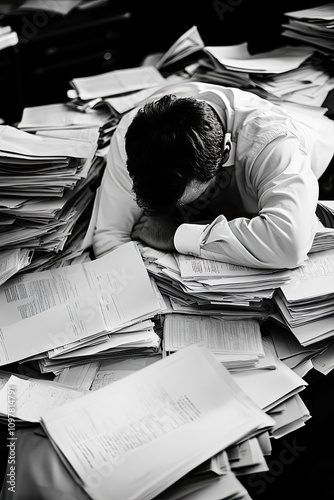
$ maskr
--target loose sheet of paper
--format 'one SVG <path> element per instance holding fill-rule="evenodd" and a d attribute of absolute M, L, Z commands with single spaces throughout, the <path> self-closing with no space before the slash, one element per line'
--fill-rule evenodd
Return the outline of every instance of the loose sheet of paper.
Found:
<path fill-rule="evenodd" d="M 81 397 L 85 392 L 67 388 L 48 381 L 30 379 L 26 380 L 12 375 L 4 387 L 0 391 L 0 413 L 8 415 L 8 398 L 10 394 L 15 402 L 15 413 L 9 415 L 28 422 L 39 422 L 41 413 L 50 410 L 55 409 L 72 400 Z"/>
<path fill-rule="evenodd" d="M 273 421 L 252 402 L 238 387 L 225 369 L 216 360 L 205 347 L 191 346 L 136 373 L 87 395 L 84 401 L 77 400 L 52 413 L 44 414 L 42 421 L 44 427 L 79 476 L 87 493 L 99 500 L 150 498 L 162 491 L 195 467 L 250 432 L 271 425 Z"/>

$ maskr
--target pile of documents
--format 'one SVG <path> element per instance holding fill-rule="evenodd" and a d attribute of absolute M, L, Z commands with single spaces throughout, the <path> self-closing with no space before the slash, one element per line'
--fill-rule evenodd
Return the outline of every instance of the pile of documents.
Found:
<path fill-rule="evenodd" d="M 334 201 L 326 200 L 318 203 L 317 214 L 319 218 L 319 229 L 316 235 L 307 260 L 303 265 L 290 271 L 290 282 L 278 287 L 273 296 L 272 300 L 276 309 L 274 313 L 270 313 L 265 326 L 273 341 L 277 356 L 292 369 L 303 376 L 310 370 L 314 368 L 324 374 L 329 373 L 334 367 L 334 230 Z"/>
<path fill-rule="evenodd" d="M 0 373 L 0 417 L 5 418 L 8 411 L 7 399 L 9 390 L 14 390 L 17 397 L 16 416 L 18 426 L 22 422 L 41 422 L 60 456 L 70 462 L 75 472 L 74 478 L 91 495 L 90 474 L 97 474 L 101 467 L 113 466 L 113 489 L 108 483 L 109 474 L 104 474 L 93 498 L 138 498 L 139 489 L 142 498 L 176 499 L 181 498 L 211 498 L 210 491 L 216 492 L 214 498 L 229 498 L 231 493 L 248 499 L 247 493 L 236 478 L 241 475 L 268 471 L 266 458 L 271 452 L 271 438 L 276 439 L 304 425 L 310 415 L 299 394 L 308 384 L 276 357 L 271 342 L 265 338 L 263 344 L 267 368 L 228 372 L 207 347 L 196 345 L 186 346 L 164 359 L 142 358 L 119 361 L 107 360 L 94 370 L 96 375 L 89 391 L 83 380 L 87 378 L 87 373 L 79 375 L 77 366 L 69 369 L 77 374 L 59 376 L 53 381 L 40 380 L 14 375 L 4 372 Z M 134 476 L 130 482 L 125 479 L 130 470 Z M 92 462 L 86 462 L 88 448 Z M 102 439 L 97 439 L 97 429 L 105 429 L 98 434 Z M 131 440 L 131 428 L 136 438 Z M 108 438 L 108 448 L 102 444 Z"/>
<path fill-rule="evenodd" d="M 144 64 L 153 64 L 168 80 L 173 75 L 178 75 L 186 79 L 192 79 L 198 81 L 215 83 L 221 85 L 244 88 L 255 87 L 248 74 L 249 73 L 225 67 L 206 46 L 200 35 L 196 26 L 193 26 L 180 37 L 175 42 L 164 54 L 152 54 L 147 57 Z"/>
<path fill-rule="evenodd" d="M 34 419 L 38 418 L 60 457 L 70 464 L 74 480 L 79 482 L 88 495 L 100 500 L 145 498 L 149 499 L 206 498 L 248 498 L 247 492 L 237 478 L 238 474 L 269 470 L 264 457 L 271 452 L 269 433 L 276 422 L 252 400 L 226 370 L 205 347 L 190 346 L 166 358 L 152 364 L 123 379 L 89 393 L 65 389 L 53 383 L 25 380 L 11 377 L 0 393 L 0 413 L 6 412 L 3 398 L 8 392 L 6 388 L 15 386 L 23 398 L 17 412 L 17 417 Z M 30 394 L 39 402 L 41 393 L 45 395 L 45 400 L 38 409 L 29 406 Z"/>
<path fill-rule="evenodd" d="M 316 108 L 322 108 L 322 105 L 326 98 L 328 93 L 334 87 L 334 80 L 333 75 L 329 67 L 329 63 L 328 59 L 321 57 L 318 53 L 314 53 L 297 68 L 274 75 L 252 75 L 252 81 L 267 94 L 263 96 L 279 105 L 298 104 L 305 107 L 306 112 L 311 116 L 312 112 L 316 111 Z M 299 48 L 305 50 L 305 45 Z M 323 114 L 327 111 L 324 107 Z"/>
<path fill-rule="evenodd" d="M 275 422 L 274 428 L 270 431 L 269 436 L 276 439 L 302 426 L 310 418 L 310 414 L 299 394 L 308 386 L 303 377 L 311 367 L 304 365 L 300 358 L 301 350 L 308 350 L 302 354 L 303 358 L 311 359 L 315 368 L 325 359 L 320 350 L 320 346 L 309 348 L 302 347 L 290 332 L 278 332 L 279 324 L 273 321 L 278 335 L 273 335 L 273 328 L 261 328 L 261 338 L 258 333 L 260 329 L 256 320 L 227 321 L 210 317 L 171 314 L 164 317 L 161 356 L 146 356 L 122 360 L 112 359 L 104 360 L 98 365 L 94 363 L 67 368 L 53 380 L 72 388 L 93 391 L 126 377 L 165 357 L 171 357 L 177 352 L 191 345 L 206 346 L 218 361 L 225 366 L 235 379 L 261 408 L 269 414 Z M 299 346 L 287 347 L 290 340 L 294 339 Z M 316 354 L 320 357 L 317 361 Z M 279 339 L 280 345 L 276 345 Z"/>
<path fill-rule="evenodd" d="M 4 249 L 0 251 L 0 285 L 4 283 L 11 277 L 17 273 L 22 269 L 26 268 L 31 262 L 33 251 L 29 249 L 21 248 L 15 248 L 13 249 Z"/>
<path fill-rule="evenodd" d="M 330 70 L 330 60 L 325 53 L 320 54 L 316 48 L 306 44 L 283 46 L 267 52 L 250 54 L 247 42 L 226 46 L 206 46 L 202 40 L 195 26 L 180 37 L 155 64 L 165 75 L 170 77 L 172 71 L 178 70 L 178 74 L 189 80 L 213 83 L 219 85 L 236 87 L 253 92 L 279 105 L 290 105 L 290 109 L 302 112 L 305 106 L 307 112 L 318 112 L 328 93 L 334 87 L 334 80 Z M 187 41 L 197 59 L 189 63 L 187 53 L 184 49 Z M 165 60 L 166 56 L 170 64 L 165 67 Z M 177 61 L 177 66 L 173 65 L 172 61 Z M 196 45 L 197 51 L 193 50 Z"/>
<path fill-rule="evenodd" d="M 286 434 L 303 426 L 311 416 L 306 406 L 301 397 L 300 393 L 307 388 L 307 382 L 295 371 L 289 367 L 277 356 L 273 342 L 270 336 L 263 336 L 263 343 L 265 354 L 264 362 L 266 367 L 257 369 L 239 370 L 231 372 L 233 378 L 247 395 L 248 394 L 256 404 L 262 408 L 276 422 L 273 428 L 270 432 L 270 436 L 275 439 L 279 438 Z"/>
<path fill-rule="evenodd" d="M 96 134 L 85 140 L 67 137 L 53 137 L 26 132 L 15 127 L 4 125 L 0 127 L 0 221 L 1 240 L 0 247 L 2 281 L 28 264 L 30 269 L 39 269 L 48 267 L 60 260 L 72 259 L 84 251 L 82 244 L 90 218 L 95 192 L 95 186 L 99 184 L 105 165 L 105 158 L 96 155 L 97 145 L 97 138 Z M 8 249 L 14 252 L 12 258 L 8 258 Z"/>
<path fill-rule="evenodd" d="M 19 129 L 29 132 L 44 136 L 97 142 L 97 154 L 102 157 L 105 147 L 110 143 L 110 138 L 118 123 L 119 119 L 117 115 L 111 109 L 106 106 L 99 107 L 97 102 L 94 109 L 87 106 L 83 109 L 72 105 L 72 103 L 58 103 L 41 106 L 37 106 L 24 108 L 21 120 L 17 125 Z"/>
<path fill-rule="evenodd" d="M 11 277 L 0 289 L 0 306 L 4 312 L 0 332 L 3 341 L 0 355 L 1 367 L 17 361 L 21 367 L 37 362 L 41 373 L 38 378 L 2 371 L 0 377 L 0 418 L 6 419 L 8 390 L 16 389 L 16 423 L 41 422 L 57 452 L 70 463 L 75 472 L 74 477 L 89 495 L 93 492 L 89 475 L 111 465 L 118 474 L 112 475 L 113 489 L 108 483 L 108 474 L 104 474 L 97 490 L 94 482 L 95 498 L 138 498 L 138 490 L 144 498 L 183 499 L 219 494 L 218 498 L 249 497 L 247 492 L 238 479 L 239 475 L 268 471 L 266 458 L 271 452 L 271 439 L 279 438 L 305 424 L 311 416 L 299 394 L 308 386 L 304 379 L 278 357 L 272 336 L 262 336 L 259 320 L 239 317 L 224 319 L 223 315 L 177 313 L 166 309 L 165 298 L 147 268 L 149 251 L 137 243 L 129 242 L 98 260 Z M 233 268 L 225 271 L 224 278 L 233 271 L 246 282 L 251 278 L 283 284 L 287 281 L 272 272 L 260 275 Z M 179 269 L 180 276 L 193 277 L 194 269 L 200 269 L 199 262 L 192 266 L 186 261 Z M 206 260 L 201 266 L 207 279 L 222 271 Z M 88 448 L 93 463 L 86 462 Z M 96 429 L 104 429 L 99 441 Z M 132 470 L 131 483 L 125 479 Z M 131 428 L 135 433 L 135 441 L 129 433 Z M 85 437 L 85 443 L 81 443 L 79 434 Z M 53 380 L 42 379 L 53 374 Z M 107 437 L 109 446 L 102 445 Z"/>
<path fill-rule="evenodd" d="M 295 269 L 290 271 L 291 277 L 291 282 L 279 288 L 273 299 L 285 323 L 296 337 L 301 345 L 305 346 L 327 338 L 334 337 L 334 249 L 325 251 L 312 253 L 304 264 Z"/>
<path fill-rule="evenodd" d="M 138 249 L 133 241 L 100 259 L 34 273 L 24 273 L 19 277 L 13 277 L 0 288 L 1 309 L 4 313 L 0 327 L 2 342 L 0 349 L 0 366 L 10 363 L 35 360 L 39 362 L 41 372 L 50 372 L 57 373 L 67 367 L 106 358 L 123 359 L 127 357 L 158 353 L 161 339 L 154 330 L 154 324 L 152 320 L 161 310 L 159 294 L 150 279 Z"/>
<path fill-rule="evenodd" d="M 69 82 L 71 87 L 67 92 L 69 100 L 66 105 L 83 113 L 90 113 L 95 110 L 104 111 L 110 118 L 109 123 L 105 127 L 105 132 L 106 138 L 104 142 L 108 143 L 107 138 L 113 131 L 123 114 L 137 106 L 138 106 L 158 88 L 179 80 L 180 78 L 173 74 L 167 78 L 163 77 L 159 70 L 151 64 L 146 65 L 110 71 L 110 72 L 85 77 L 75 78 Z"/>
<path fill-rule="evenodd" d="M 207 347 L 218 361 L 227 368 L 235 380 L 250 397 L 275 420 L 275 424 L 270 433 L 270 438 L 278 438 L 304 425 L 306 421 L 310 418 L 310 414 L 299 393 L 308 386 L 302 377 L 306 372 L 294 369 L 298 362 L 292 363 L 290 367 L 285 359 L 281 359 L 270 330 L 268 334 L 264 328 L 262 332 L 258 320 L 224 320 L 220 317 L 179 314 L 169 314 L 165 316 L 163 327 L 163 357 L 173 356 L 177 352 L 193 344 Z M 320 354 L 320 350 L 313 350 L 313 359 L 315 363 L 315 354 Z"/>
<path fill-rule="evenodd" d="M 181 62 L 183 68 L 185 65 L 185 61 L 194 56 L 201 56 L 205 45 L 198 31 L 196 26 L 193 26 L 179 37 L 171 47 L 162 55 L 158 54 L 153 56 L 157 59 L 155 61 L 152 57 L 150 60 L 155 63 L 154 66 L 161 71 L 169 71 L 168 68 L 172 68 L 174 72 L 179 62 Z"/>
<path fill-rule="evenodd" d="M 73 78 L 70 83 L 77 95 L 81 100 L 86 101 L 97 98 L 123 94 L 163 85 L 164 78 L 156 68 L 152 66 L 140 66 L 140 67 L 121 69 L 87 77 Z"/>
<path fill-rule="evenodd" d="M 303 378 L 310 370 L 314 369 L 326 375 L 334 368 L 334 347 L 333 338 L 329 338 L 311 343 L 303 346 L 283 321 L 280 315 L 276 314 L 266 322 L 265 327 L 272 341 L 277 357 L 296 373 Z"/>
<path fill-rule="evenodd" d="M 284 29 L 282 35 L 291 39 L 296 40 L 315 48 L 319 51 L 324 54 L 333 62 L 334 60 L 334 42 L 333 38 L 334 26 L 334 3 L 328 3 L 323 5 L 301 10 L 288 12 L 284 13 L 287 19 L 282 25 Z"/>
<path fill-rule="evenodd" d="M 156 87 L 169 82 L 155 67 L 147 66 L 114 71 L 90 77 L 76 78 L 70 81 L 72 96 L 67 102 L 25 108 L 17 127 L 2 126 L 0 138 L 1 159 L 0 164 L 0 192 L 2 196 L 0 207 L 0 230 L 3 236 L 0 248 L 1 269 L 0 284 L 25 267 L 30 270 L 41 270 L 74 262 L 77 258 L 90 259 L 85 251 L 91 244 L 92 223 L 91 218 L 96 191 L 102 178 L 111 137 L 122 115 L 152 93 Z M 14 251 L 10 259 L 5 251 L 9 246 Z"/>
<path fill-rule="evenodd" d="M 233 370 L 258 367 L 260 359 L 265 356 L 262 340 L 260 325 L 258 320 L 223 320 L 217 317 L 180 314 L 167 314 L 163 323 L 163 357 L 168 356 L 191 344 L 204 345 L 213 353 L 218 361 L 224 364 L 227 369 Z"/>
<path fill-rule="evenodd" d="M 248 268 L 244 266 L 238 266 L 181 254 L 157 252 L 145 246 L 139 245 L 148 271 L 155 281 L 165 301 L 166 306 L 164 313 L 176 313 L 217 315 L 224 319 L 244 319 L 255 318 L 263 320 L 273 311 L 272 300 L 274 290 L 290 280 L 289 271 L 278 271 Z"/>
<path fill-rule="evenodd" d="M 85 77 L 75 78 L 69 82 L 71 87 L 68 91 L 69 102 L 67 104 L 80 111 L 85 113 L 95 109 L 105 109 L 111 116 L 115 120 L 123 114 L 139 104 L 144 99 L 152 93 L 156 88 L 165 84 L 166 80 L 154 66 L 147 65 L 131 68 L 116 70 L 96 75 Z"/>
<path fill-rule="evenodd" d="M 18 36 L 16 32 L 12 30 L 11 26 L 7 25 L 0 25 L 0 50 L 5 49 L 5 48 L 17 45 L 18 41 Z"/>

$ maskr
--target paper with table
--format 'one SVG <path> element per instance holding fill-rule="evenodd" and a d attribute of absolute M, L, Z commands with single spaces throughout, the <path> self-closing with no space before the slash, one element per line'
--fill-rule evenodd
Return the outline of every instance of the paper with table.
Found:
<path fill-rule="evenodd" d="M 166 315 L 163 326 L 163 351 L 164 355 L 169 355 L 192 344 L 205 345 L 226 368 L 231 369 L 238 369 L 248 367 L 257 366 L 259 362 L 259 358 L 264 357 L 264 352 L 259 322 L 256 320 L 234 320 L 226 321 L 216 318 L 196 315 L 174 314 Z"/>
<path fill-rule="evenodd" d="M 27 283 L 32 285 L 26 288 L 28 299 L 20 299 L 20 281 L 16 281 L 11 288 L 7 286 L 2 295 L 2 304 L 17 302 L 10 313 L 17 314 L 24 312 L 24 318 L 0 327 L 0 357 L 2 365 L 27 358 L 73 342 L 92 340 L 153 316 L 160 311 L 157 298 L 139 252 L 134 242 L 130 242 L 103 258 L 66 269 L 62 268 L 49 272 L 43 281 L 45 275 L 42 271 L 42 279 L 38 282 L 38 273 L 27 277 Z M 37 313 L 26 317 L 30 312 Z"/>

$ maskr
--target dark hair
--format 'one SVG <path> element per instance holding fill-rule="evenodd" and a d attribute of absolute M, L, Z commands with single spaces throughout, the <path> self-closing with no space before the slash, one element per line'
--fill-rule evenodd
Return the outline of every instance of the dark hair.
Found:
<path fill-rule="evenodd" d="M 195 179 L 201 182 L 206 182 L 214 176 L 221 162 L 223 135 L 222 125 L 214 110 L 205 102 L 190 97 L 178 98 L 174 95 L 166 95 L 158 100 L 146 103 L 137 113 L 127 131 L 125 139 L 128 172 L 133 181 L 133 188 L 138 205 L 148 212 L 157 213 L 173 210 L 188 184 Z"/>

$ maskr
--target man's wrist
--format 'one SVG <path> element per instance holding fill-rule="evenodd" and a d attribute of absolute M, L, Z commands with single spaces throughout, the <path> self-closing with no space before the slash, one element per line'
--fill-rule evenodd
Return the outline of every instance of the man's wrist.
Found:
<path fill-rule="evenodd" d="M 203 232 L 207 225 L 198 224 L 194 224 L 182 223 L 177 229 L 174 236 L 174 244 L 176 251 L 180 253 L 198 256 L 200 255 L 200 245 L 202 238 Z"/>

